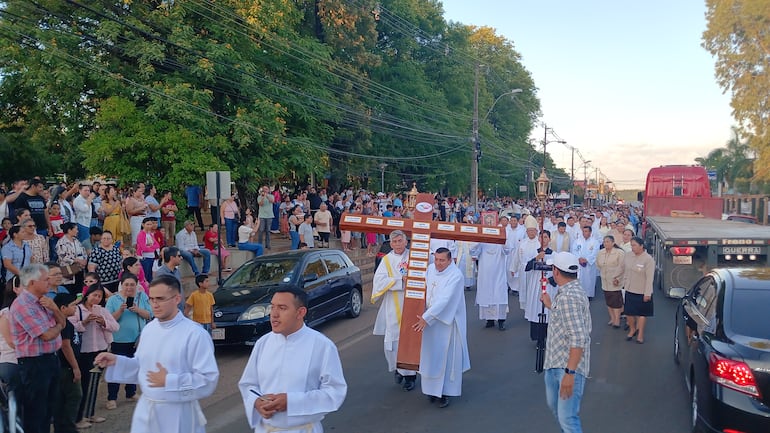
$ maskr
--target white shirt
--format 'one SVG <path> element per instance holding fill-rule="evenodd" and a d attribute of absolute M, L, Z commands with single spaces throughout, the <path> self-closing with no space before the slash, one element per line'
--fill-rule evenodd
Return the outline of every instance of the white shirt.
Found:
<path fill-rule="evenodd" d="M 198 243 L 197 237 L 194 231 L 189 232 L 185 229 L 183 229 L 177 233 L 175 238 L 176 240 L 176 246 L 181 250 L 185 251 L 200 250 Z"/>
<path fill-rule="evenodd" d="M 90 204 L 86 200 L 83 196 L 78 195 L 73 201 L 73 206 L 75 211 L 74 222 L 82 226 L 89 227 L 91 222 L 92 214 L 92 209 Z"/>
<path fill-rule="evenodd" d="M 243 399 L 247 420 L 256 433 L 267 432 L 271 426 L 279 428 L 281 433 L 319 433 L 323 431 L 321 421 L 326 414 L 337 410 L 343 404 L 347 391 L 347 387 L 337 349 L 333 342 L 322 334 L 303 325 L 299 330 L 288 336 L 271 332 L 263 336 L 256 342 L 238 385 Z M 255 392 L 261 395 L 287 393 L 287 406 L 286 411 L 276 413 L 269 419 L 264 419 L 254 407 L 255 402 L 258 396 Z"/>

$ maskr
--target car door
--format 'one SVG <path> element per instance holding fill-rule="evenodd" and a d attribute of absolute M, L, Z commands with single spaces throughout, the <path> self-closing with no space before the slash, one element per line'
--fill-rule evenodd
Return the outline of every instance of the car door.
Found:
<path fill-rule="evenodd" d="M 347 304 L 350 290 L 352 286 L 351 280 L 349 276 L 349 269 L 347 263 L 339 253 L 332 251 L 323 253 L 323 260 L 329 272 L 329 277 L 328 281 L 330 288 L 330 312 L 338 312 L 344 309 Z"/>
<path fill-rule="evenodd" d="M 328 283 L 328 272 L 319 252 L 310 255 L 306 260 L 303 268 L 300 281 L 303 285 L 303 290 L 308 294 L 308 312 L 306 316 L 306 322 L 311 324 L 324 317 L 328 314 L 328 305 L 330 289 Z"/>
<path fill-rule="evenodd" d="M 688 318 L 689 338 L 688 350 L 685 351 L 687 358 L 686 366 L 692 365 L 694 373 L 693 379 L 698 385 L 701 390 L 705 390 L 708 383 L 708 357 L 711 352 L 711 339 L 716 329 L 717 323 L 716 314 L 719 286 L 716 276 L 711 274 L 698 281 L 687 298 L 685 298 L 683 305 L 685 312 Z"/>

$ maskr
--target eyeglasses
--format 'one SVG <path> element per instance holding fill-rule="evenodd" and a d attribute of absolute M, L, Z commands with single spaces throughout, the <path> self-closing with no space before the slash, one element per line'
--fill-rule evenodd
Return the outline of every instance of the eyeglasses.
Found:
<path fill-rule="evenodd" d="M 165 297 L 149 297 L 149 299 L 150 303 L 155 304 L 159 304 L 164 303 L 175 298 L 175 294 L 171 296 Z"/>
<path fill-rule="evenodd" d="M 33 228 L 37 227 L 33 224 L 29 224 L 24 226 L 26 228 Z"/>

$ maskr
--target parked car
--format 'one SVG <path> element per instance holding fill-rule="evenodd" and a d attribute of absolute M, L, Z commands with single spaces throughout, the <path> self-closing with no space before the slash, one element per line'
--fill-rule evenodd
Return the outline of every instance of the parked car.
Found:
<path fill-rule="evenodd" d="M 358 317 L 362 308 L 362 282 L 361 271 L 342 250 L 300 250 L 258 257 L 244 264 L 229 277 L 215 293 L 214 320 L 216 327 L 212 333 L 215 344 L 242 344 L 253 345 L 259 337 L 271 331 L 270 317 L 272 295 L 278 289 L 284 287 L 297 287 L 308 293 L 308 309 L 305 321 L 308 326 L 315 326 L 344 313 L 353 318 Z"/>
<path fill-rule="evenodd" d="M 693 432 L 728 432 L 763 433 L 770 432 L 770 313 L 770 268 L 727 268 L 713 270 L 703 277 L 685 294 L 682 288 L 672 289 L 671 296 L 681 299 L 675 318 L 674 347 L 674 361 L 681 366 L 690 394 Z"/>

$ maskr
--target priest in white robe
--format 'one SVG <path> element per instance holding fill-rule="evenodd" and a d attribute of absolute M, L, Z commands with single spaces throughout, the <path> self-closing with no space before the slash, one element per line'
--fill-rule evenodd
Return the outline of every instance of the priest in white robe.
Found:
<path fill-rule="evenodd" d="M 556 233 L 552 232 L 550 247 L 554 252 L 570 252 L 570 237 L 566 230 L 566 223 L 561 221 L 557 224 L 557 228 Z"/>
<path fill-rule="evenodd" d="M 374 274 L 371 301 L 372 305 L 382 298 L 374 326 L 373 335 L 384 335 L 384 351 L 389 371 L 394 371 L 395 380 L 397 384 L 403 384 L 405 390 L 409 391 L 415 388 L 416 370 L 397 369 L 397 357 L 404 300 L 404 287 L 406 279 L 409 255 L 406 236 L 402 230 L 394 230 L 390 235 L 391 252 L 384 256 Z"/>
<path fill-rule="evenodd" d="M 152 280 L 149 290 L 149 297 L 155 319 L 144 327 L 134 358 L 103 352 L 96 356 L 95 364 L 106 369 L 104 376 L 107 382 L 139 384 L 141 393 L 133 414 L 130 427 L 131 433 L 205 433 L 206 420 L 198 401 L 210 396 L 216 388 L 219 376 L 212 340 L 207 331 L 198 324 L 188 319 L 178 310 L 177 305 L 182 298 L 178 280 L 172 276 L 159 276 Z"/>
<path fill-rule="evenodd" d="M 519 221 L 515 218 L 510 219 L 507 217 L 501 217 L 500 219 L 502 227 L 504 228 L 506 235 L 506 245 L 511 251 L 506 260 L 506 269 L 509 269 L 514 256 L 518 247 L 519 239 L 516 229 Z M 508 287 L 512 292 L 519 292 L 519 284 L 518 277 L 510 273 L 506 273 L 506 279 Z"/>
<path fill-rule="evenodd" d="M 598 270 L 596 266 L 596 260 L 600 246 L 598 241 L 592 236 L 592 226 L 586 226 L 582 228 L 582 236 L 575 240 L 572 246 L 572 252 L 578 259 L 580 266 L 578 273 L 578 277 L 581 287 L 585 290 L 586 294 L 589 298 L 593 298 L 595 295 L 596 278 L 598 274 Z"/>
<path fill-rule="evenodd" d="M 271 320 L 272 332 L 265 335 L 256 342 L 238 385 L 243 400 L 248 423 L 255 433 L 323 433 L 321 422 L 325 415 L 339 409 L 346 397 L 347 389 L 337 348 L 326 336 L 306 326 L 303 321 L 307 310 L 307 294 L 299 289 L 289 288 L 276 291 L 271 301 Z"/>
<path fill-rule="evenodd" d="M 471 254 L 471 250 L 476 246 L 477 242 L 461 241 L 456 241 L 457 254 L 456 259 L 456 264 L 458 268 L 462 273 L 464 277 L 464 284 L 465 290 L 470 290 L 476 283 L 476 263 Z"/>
<path fill-rule="evenodd" d="M 526 237 L 519 242 L 518 248 L 509 268 L 509 273 L 516 275 L 520 279 L 519 290 L 519 306 L 524 311 L 527 300 L 527 292 L 529 287 L 526 281 L 525 274 L 525 268 L 528 262 L 537 255 L 538 249 L 540 246 L 540 242 L 537 238 L 538 230 L 538 224 L 536 219 L 530 215 L 525 218 Z"/>
<path fill-rule="evenodd" d="M 554 252 L 548 246 L 551 240 L 549 231 L 544 230 L 540 237 L 541 241 L 541 245 L 538 249 L 535 257 L 529 260 L 525 268 L 525 272 L 527 284 L 527 295 L 524 312 L 525 319 L 530 322 L 530 337 L 532 341 L 537 341 L 539 337 L 544 338 L 547 333 L 547 328 L 549 309 L 545 308 L 545 319 L 544 323 L 540 324 L 540 315 L 543 311 L 543 304 L 540 299 L 542 292 L 542 280 L 543 276 L 547 279 L 552 276 L 551 270 L 543 270 L 547 267 L 546 263 Z M 556 286 L 546 283 L 546 291 L 551 297 L 555 296 L 557 290 Z"/>
<path fill-rule="evenodd" d="M 486 328 L 494 327 L 497 320 L 499 330 L 505 330 L 505 322 L 508 310 L 508 289 L 506 277 L 507 269 L 507 257 L 510 253 L 510 248 L 504 245 L 485 243 L 478 243 L 472 250 L 471 254 L 477 258 L 478 273 L 476 303 L 479 307 L 480 320 L 486 320 Z"/>
<path fill-rule="evenodd" d="M 434 264 L 430 265 L 427 272 L 426 311 L 412 328 L 419 332 L 423 332 L 420 356 L 420 366 L 421 384 L 423 393 L 431 397 L 432 402 L 438 400 L 440 409 L 449 406 L 449 396 L 460 396 L 462 388 L 462 373 L 470 369 L 470 362 L 467 339 L 465 297 L 463 287 L 463 276 L 459 269 L 452 263 L 451 254 L 448 249 L 442 248 L 436 251 Z"/>
<path fill-rule="evenodd" d="M 455 240 L 431 238 L 429 243 L 430 257 L 429 264 L 432 264 L 434 259 L 434 255 L 437 249 L 441 248 L 445 248 L 451 251 L 453 257 L 457 256 L 457 248 Z"/>

